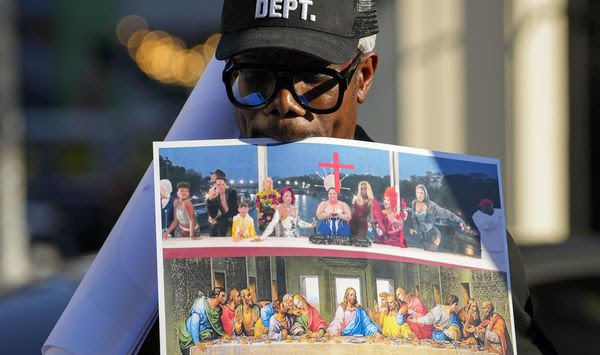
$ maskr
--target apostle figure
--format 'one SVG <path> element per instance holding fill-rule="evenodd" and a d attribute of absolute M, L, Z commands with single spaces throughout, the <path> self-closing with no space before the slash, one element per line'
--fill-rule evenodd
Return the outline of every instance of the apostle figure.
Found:
<path fill-rule="evenodd" d="M 276 313 L 270 318 L 268 332 L 268 338 L 272 340 L 278 341 L 286 339 L 289 335 L 292 328 L 295 322 L 295 317 L 288 313 L 289 307 L 285 302 L 281 302 L 276 310 Z"/>
<path fill-rule="evenodd" d="M 438 304 L 432 309 L 425 316 L 417 318 L 409 318 L 410 322 L 421 324 L 426 324 L 433 325 L 432 339 L 439 341 L 457 341 L 461 340 L 462 334 L 462 324 L 458 316 L 458 297 L 452 294 L 449 294 L 444 305 Z"/>
<path fill-rule="evenodd" d="M 409 317 L 416 318 L 422 317 L 426 315 L 428 311 L 427 307 L 423 304 L 422 300 L 415 296 L 408 293 L 407 290 L 402 287 L 398 287 L 396 290 L 396 297 L 398 301 L 407 304 Z M 433 326 L 429 324 L 422 324 L 409 322 L 409 326 L 418 339 L 430 339 L 432 336 Z"/>
<path fill-rule="evenodd" d="M 302 295 L 296 294 L 293 298 L 294 305 L 297 312 L 296 323 L 298 323 L 302 326 L 304 333 L 314 338 L 321 337 L 325 334 L 328 325 L 320 315 L 316 308 L 310 304 L 308 302 Z"/>
<path fill-rule="evenodd" d="M 181 323 L 178 330 L 178 339 L 181 351 L 183 355 L 188 355 L 191 347 L 203 341 L 215 339 L 226 334 L 221 321 L 221 315 L 222 311 L 220 306 L 225 303 L 225 293 L 224 289 L 220 287 L 215 287 L 209 294 L 208 298 L 202 295 L 195 300 L 189 314 L 188 318 Z"/>
<path fill-rule="evenodd" d="M 263 324 L 264 328 L 268 330 L 269 326 L 270 318 L 276 313 L 280 303 L 279 300 L 275 300 L 271 303 L 265 303 L 260 309 L 260 317 L 261 321 Z"/>
<path fill-rule="evenodd" d="M 368 308 L 367 311 L 368 316 L 377 324 L 380 328 L 383 327 L 383 318 L 385 314 L 385 310 L 387 309 L 387 298 L 390 294 L 387 292 L 383 291 L 379 293 L 380 300 L 378 304 L 376 300 L 373 300 L 373 308 Z"/>
<path fill-rule="evenodd" d="M 484 301 L 482 305 L 483 316 L 483 320 L 477 328 L 478 338 L 483 341 L 485 348 L 504 355 L 513 353 L 513 349 L 511 343 L 509 335 L 504 318 L 497 313 L 494 312 L 494 307 L 492 301 Z"/>
<path fill-rule="evenodd" d="M 394 295 L 388 295 L 386 298 L 386 310 L 384 311 L 382 331 L 383 336 L 397 338 L 415 338 L 415 335 L 406 321 L 406 317 L 408 312 L 408 307 L 403 302 L 401 308 Z"/>
<path fill-rule="evenodd" d="M 229 292 L 227 300 L 225 304 L 221 306 L 222 311 L 221 320 L 225 331 L 229 336 L 233 335 L 234 322 L 235 316 L 235 311 L 237 307 L 241 304 L 241 299 L 240 292 L 235 288 L 231 288 Z"/>
<path fill-rule="evenodd" d="M 464 309 L 465 313 L 464 325 L 463 330 L 463 336 L 466 342 L 470 344 L 477 344 L 482 345 L 483 343 L 476 336 L 476 328 L 481 322 L 479 310 L 477 301 L 472 298 L 468 300 L 467 304 Z"/>
<path fill-rule="evenodd" d="M 234 326 L 234 331 L 236 335 L 255 336 L 259 336 L 262 332 L 262 324 L 258 325 L 257 323 L 260 323 L 260 310 L 259 306 L 255 304 L 252 298 L 252 295 L 249 289 L 243 289 L 241 292 L 242 303 L 236 308 L 236 312 Z"/>
<path fill-rule="evenodd" d="M 342 303 L 337 308 L 334 318 L 327 329 L 327 333 L 328 333 L 334 336 L 350 336 L 354 335 L 373 336 L 378 339 L 382 339 L 381 330 L 369 317 L 366 312 L 358 303 L 355 289 L 350 287 L 346 289 Z"/>

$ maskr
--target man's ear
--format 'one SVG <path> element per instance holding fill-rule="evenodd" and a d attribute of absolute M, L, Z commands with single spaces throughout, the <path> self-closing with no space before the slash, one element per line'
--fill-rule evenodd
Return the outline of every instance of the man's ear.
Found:
<path fill-rule="evenodd" d="M 366 100 L 374 78 L 378 63 L 378 54 L 374 51 L 369 53 L 359 66 L 357 70 L 357 75 L 358 79 L 357 86 L 357 102 L 363 104 Z"/>

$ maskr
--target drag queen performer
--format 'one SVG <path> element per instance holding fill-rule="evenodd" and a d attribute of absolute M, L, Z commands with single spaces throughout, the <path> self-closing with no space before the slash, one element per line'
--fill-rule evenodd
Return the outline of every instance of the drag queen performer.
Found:
<path fill-rule="evenodd" d="M 381 205 L 374 197 L 371 186 L 367 181 L 361 181 L 358 185 L 358 189 L 356 195 L 353 200 L 353 209 L 350 224 L 351 236 L 359 238 L 367 238 L 372 241 L 375 240 L 377 234 L 376 227 L 373 229 L 373 222 L 377 222 L 381 224 Z"/>
<path fill-rule="evenodd" d="M 412 226 L 410 233 L 413 235 L 419 234 L 422 240 L 424 250 L 438 251 L 442 240 L 441 234 L 439 230 L 435 225 L 436 218 L 446 218 L 459 224 L 463 230 L 466 229 L 465 222 L 459 217 L 453 213 L 441 207 L 436 203 L 430 200 L 426 187 L 420 183 L 415 189 L 415 193 L 416 199 L 412 201 L 412 209 L 413 213 L 412 220 Z"/>
<path fill-rule="evenodd" d="M 260 237 L 258 237 L 252 240 L 257 242 L 266 239 L 274 230 L 277 237 L 300 237 L 298 227 L 303 228 L 313 228 L 316 226 L 316 222 L 310 223 L 306 222 L 299 218 L 295 205 L 295 196 L 293 190 L 289 187 L 283 187 L 280 192 L 280 202 L 271 221 L 266 228 Z"/>
<path fill-rule="evenodd" d="M 267 227 L 271 221 L 274 215 L 276 206 L 280 198 L 280 194 L 273 187 L 273 180 L 269 177 L 264 177 L 262 184 L 262 191 L 256 194 L 256 206 L 258 213 L 258 219 L 259 229 L 263 232 Z"/>
<path fill-rule="evenodd" d="M 345 202 L 338 200 L 338 194 L 333 186 L 328 189 L 328 199 L 320 203 L 315 214 L 319 220 L 318 225 L 318 234 L 328 236 L 330 240 L 336 244 L 349 245 L 350 243 L 350 233 L 349 222 L 351 219 L 351 211 L 349 207 Z"/>
<path fill-rule="evenodd" d="M 383 214 L 384 218 L 383 219 L 384 231 L 387 236 L 384 241 L 385 244 L 406 248 L 407 247 L 404 236 L 404 222 L 407 218 L 407 212 L 404 210 L 399 213 L 396 212 L 398 197 L 395 187 L 388 187 L 384 193 L 383 203 L 384 207 Z M 406 208 L 405 202 L 402 207 Z"/>

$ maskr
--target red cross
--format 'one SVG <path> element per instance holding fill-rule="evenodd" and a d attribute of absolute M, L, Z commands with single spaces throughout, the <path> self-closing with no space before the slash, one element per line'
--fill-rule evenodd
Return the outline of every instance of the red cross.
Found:
<path fill-rule="evenodd" d="M 341 186 L 340 179 L 340 169 L 347 169 L 354 170 L 354 165 L 350 164 L 339 164 L 339 153 L 334 151 L 333 156 L 333 163 L 318 163 L 319 167 L 329 168 L 333 168 L 334 172 L 335 189 L 337 193 L 340 193 Z"/>

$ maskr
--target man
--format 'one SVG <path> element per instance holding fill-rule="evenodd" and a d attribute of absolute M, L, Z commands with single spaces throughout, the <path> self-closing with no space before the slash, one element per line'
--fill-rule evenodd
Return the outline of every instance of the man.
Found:
<path fill-rule="evenodd" d="M 380 299 L 378 304 L 376 300 L 373 300 L 373 309 L 369 308 L 366 310 L 369 317 L 381 328 L 383 325 L 383 320 L 385 313 L 386 308 L 387 310 L 386 302 L 387 304 L 387 298 L 390 294 L 387 292 L 383 291 L 378 294 Z"/>
<path fill-rule="evenodd" d="M 209 233 L 211 237 L 217 237 L 230 236 L 233 218 L 236 214 L 237 202 L 237 195 L 236 190 L 228 187 L 225 174 L 218 169 L 215 173 L 215 185 L 209 189 L 209 195 L 207 199 L 207 207 L 209 214 L 209 219 L 210 229 Z"/>
<path fill-rule="evenodd" d="M 399 303 L 405 303 L 408 308 L 408 313 L 410 317 L 417 318 L 425 316 L 428 312 L 427 307 L 423 303 L 421 299 L 415 296 L 408 293 L 407 290 L 402 287 L 398 287 L 395 293 L 397 299 Z M 418 339 L 430 339 L 432 336 L 433 326 L 429 324 L 422 324 L 409 322 L 409 325 L 412 331 L 414 332 Z"/>
<path fill-rule="evenodd" d="M 458 316 L 459 307 L 458 306 L 459 301 L 457 295 L 449 294 L 444 305 L 438 304 L 423 317 L 409 319 L 409 322 L 421 324 L 427 324 L 435 326 L 432 333 L 432 339 L 439 341 L 457 341 L 461 340 L 462 334 L 462 324 Z"/>
<path fill-rule="evenodd" d="M 500 209 L 495 209 L 492 200 L 484 198 L 477 205 L 478 209 L 472 216 L 473 221 L 479 231 L 481 240 L 481 245 L 487 252 L 496 253 L 502 253 L 504 250 L 503 241 L 504 243 L 504 220 L 502 212 Z"/>
<path fill-rule="evenodd" d="M 476 331 L 476 327 L 481 323 L 480 314 L 478 304 L 476 300 L 470 297 L 464 309 L 465 313 L 465 319 L 463 322 L 464 326 L 463 329 L 463 336 L 466 342 L 470 344 L 478 344 L 478 340 L 475 335 Z"/>
<path fill-rule="evenodd" d="M 408 312 L 408 308 L 405 303 L 399 303 L 393 295 L 388 295 L 386 298 L 386 310 L 384 311 L 382 331 L 383 336 L 395 338 L 417 338 L 406 322 L 406 316 Z"/>
<path fill-rule="evenodd" d="M 278 308 L 279 308 L 280 302 L 279 300 L 275 300 L 271 303 L 265 303 L 260 309 L 260 317 L 263 324 L 263 327 L 268 330 L 270 318 L 276 313 Z"/>
<path fill-rule="evenodd" d="M 295 317 L 288 313 L 290 309 L 286 304 L 282 302 L 276 309 L 276 313 L 271 317 L 270 316 L 268 331 L 268 339 L 278 341 L 285 340 L 289 336 L 292 328 L 295 323 Z"/>
<path fill-rule="evenodd" d="M 226 335 L 221 322 L 221 307 L 225 302 L 225 293 L 224 289 L 220 287 L 215 287 L 209 294 L 208 298 L 202 295 L 195 300 L 189 314 L 188 318 L 181 323 L 178 332 L 178 338 L 181 351 L 183 355 L 188 355 L 191 347 L 198 344 L 202 341 L 212 340 Z"/>
<path fill-rule="evenodd" d="M 241 298 L 240 293 L 237 288 L 233 288 L 229 290 L 229 294 L 227 300 L 225 304 L 221 306 L 222 311 L 221 320 L 225 331 L 229 336 L 233 335 L 234 322 L 235 316 L 235 311 L 237 307 L 241 304 Z"/>
<path fill-rule="evenodd" d="M 478 339 L 483 342 L 485 348 L 494 352 L 497 352 L 503 355 L 513 354 L 511 342 L 504 318 L 498 314 L 494 312 L 494 307 L 492 301 L 484 301 L 482 305 L 483 317 L 483 321 L 476 328 Z"/>
<path fill-rule="evenodd" d="M 327 333 L 333 336 L 350 336 L 355 335 L 372 336 L 378 339 L 382 339 L 381 330 L 369 317 L 366 312 L 357 302 L 356 291 L 352 288 L 348 287 L 346 290 L 344 295 L 343 302 L 338 305 L 334 318 L 327 329 Z"/>
<path fill-rule="evenodd" d="M 302 333 L 314 338 L 319 338 L 324 335 L 328 326 L 315 307 L 308 303 L 308 302 L 301 294 L 296 294 L 293 298 L 294 305 L 297 312 L 296 323 L 300 325 L 302 330 Z"/>
<path fill-rule="evenodd" d="M 260 309 L 258 305 L 254 304 L 251 293 L 249 289 L 243 289 L 240 294 L 241 294 L 242 302 L 236 309 L 234 329 L 236 335 L 255 336 L 260 336 L 262 333 L 262 327 L 256 323 L 261 323 L 260 316 Z"/>
<path fill-rule="evenodd" d="M 216 54 L 217 59 L 229 61 L 224 74 L 226 91 L 236 109 L 236 121 L 243 138 L 269 137 L 281 140 L 295 140 L 313 136 L 322 136 L 372 141 L 357 123 L 358 104 L 366 101 L 378 63 L 378 56 L 375 50 L 375 36 L 378 31 L 376 10 L 374 0 L 335 0 L 304 2 L 289 0 L 284 7 L 273 2 L 273 12 L 265 7 L 270 1 L 262 0 L 244 2 L 225 0 L 222 13 L 221 29 L 222 35 Z M 515 321 L 519 351 L 526 353 L 552 353 L 556 352 L 541 329 L 531 318 L 531 303 L 519 252 L 513 240 L 509 236 L 508 240 Z M 305 92 L 318 93 L 326 90 L 305 91 L 308 80 L 300 80 L 301 85 L 293 85 L 293 78 L 309 78 L 324 68 L 332 69 L 338 72 L 342 80 L 328 71 L 329 77 L 334 79 L 340 89 L 330 94 L 329 90 L 315 99 L 313 94 L 306 98 Z M 232 74 L 239 73 L 235 64 L 250 67 L 267 67 L 270 74 L 264 74 L 260 80 L 262 89 L 273 86 L 272 90 L 252 90 L 242 93 L 232 89 L 240 87 L 241 81 L 232 80 Z M 275 65 L 292 66 L 291 70 L 274 73 L 270 70 Z M 360 52 L 358 63 L 354 63 L 356 52 Z"/>

